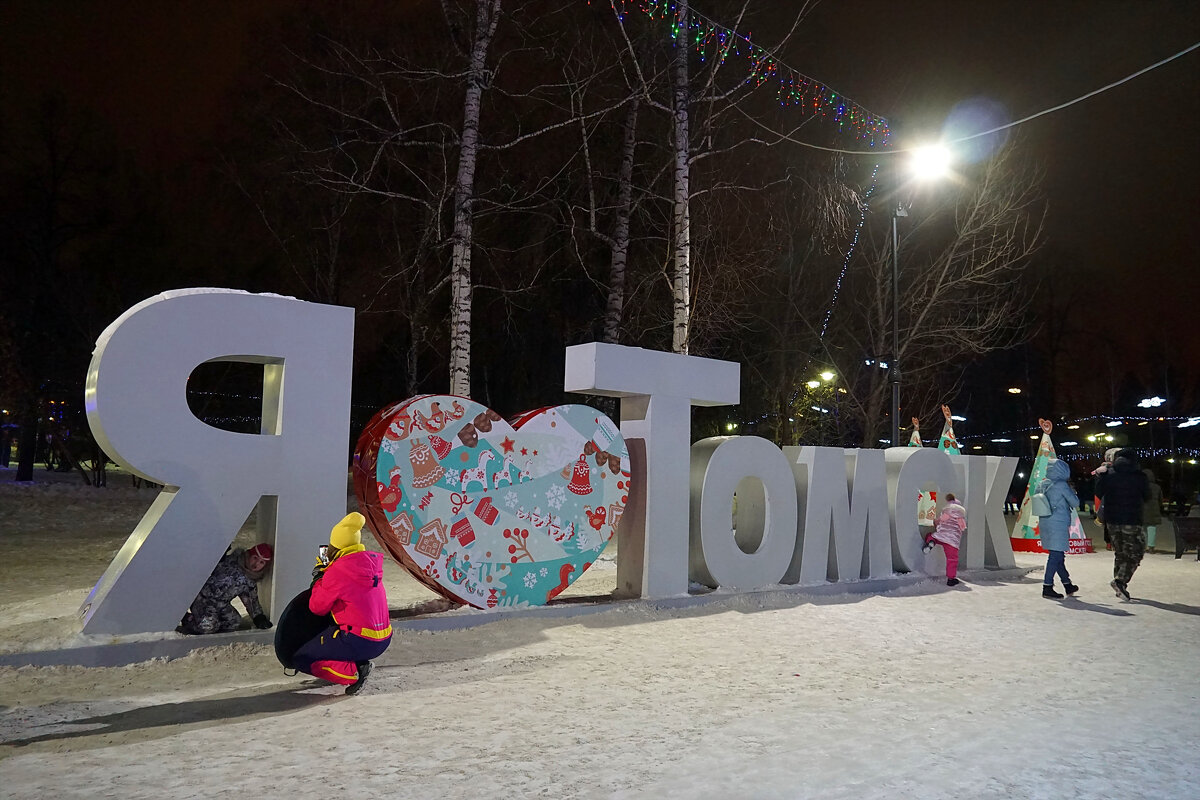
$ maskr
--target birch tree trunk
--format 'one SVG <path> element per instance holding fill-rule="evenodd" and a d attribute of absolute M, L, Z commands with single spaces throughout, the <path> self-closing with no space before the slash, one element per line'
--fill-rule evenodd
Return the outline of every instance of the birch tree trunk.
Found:
<path fill-rule="evenodd" d="M 673 301 L 673 327 L 672 352 L 687 354 L 690 328 L 690 184 L 689 102 L 690 96 L 688 59 L 689 55 L 688 0 L 680 0 L 677 4 L 679 32 L 676 44 L 672 107 L 674 123 L 674 158 L 673 239 L 674 248 Z"/>
<path fill-rule="evenodd" d="M 618 199 L 612 244 L 608 294 L 602 340 L 607 343 L 619 343 L 625 295 L 626 272 L 630 242 L 630 225 L 632 213 L 633 181 L 633 172 L 637 139 L 637 123 L 639 102 L 636 97 L 630 101 L 624 124 L 621 160 L 618 175 Z"/>
<path fill-rule="evenodd" d="M 487 58 L 491 41 L 500 16 L 501 0 L 477 0 L 475 31 L 467 74 L 458 168 L 454 190 L 451 271 L 451 317 L 450 390 L 452 394 L 469 397 L 471 393 L 471 318 L 472 282 L 471 271 L 473 202 L 475 175 L 479 146 L 479 125 L 482 95 L 487 83 Z"/>

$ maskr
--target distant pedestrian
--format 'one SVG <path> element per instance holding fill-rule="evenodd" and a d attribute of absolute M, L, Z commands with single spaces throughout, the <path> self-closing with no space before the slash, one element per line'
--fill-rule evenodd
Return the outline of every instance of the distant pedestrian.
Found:
<path fill-rule="evenodd" d="M 1079 498 L 1071 488 L 1067 480 L 1070 470 L 1066 463 L 1059 459 L 1050 459 L 1047 464 L 1046 476 L 1037 490 L 1046 496 L 1051 508 L 1051 514 L 1038 517 L 1038 529 L 1041 545 L 1048 553 L 1043 583 L 1042 596 L 1046 598 L 1062 599 L 1064 595 L 1055 591 L 1054 580 L 1056 575 L 1060 578 L 1067 595 L 1074 595 L 1080 588 L 1072 583 L 1065 564 L 1065 554 L 1069 548 L 1071 512 L 1078 504 Z"/>
<path fill-rule="evenodd" d="M 966 511 L 963 505 L 958 503 L 953 493 L 946 493 L 946 503 L 937 519 L 933 532 L 927 535 L 922 550 L 926 553 L 931 552 L 935 544 L 942 545 L 946 558 L 946 585 L 953 587 L 960 583 L 956 576 L 959 559 L 959 547 L 962 536 L 966 529 Z"/>
<path fill-rule="evenodd" d="M 1129 599 L 1128 585 L 1144 554 L 1146 543 L 1145 532 L 1142 524 L 1144 503 L 1151 497 L 1147 477 L 1138 467 L 1134 451 L 1127 448 L 1116 453 L 1111 467 L 1098 477 L 1098 491 L 1102 508 L 1103 520 L 1109 533 L 1114 554 L 1114 579 L 1110 585 L 1118 597 Z"/>
<path fill-rule="evenodd" d="M 1112 469 L 1113 459 L 1120 448 L 1110 448 L 1105 451 L 1103 462 L 1092 473 L 1094 492 L 1093 518 L 1103 527 L 1103 537 L 1107 550 L 1113 550 L 1109 528 L 1104 520 L 1100 487 L 1101 477 Z"/>
<path fill-rule="evenodd" d="M 1163 493 L 1152 469 L 1144 467 L 1143 472 L 1146 476 L 1150 495 L 1143 505 L 1143 525 L 1145 529 L 1146 543 L 1146 552 L 1153 554 L 1157 553 L 1156 546 L 1156 527 L 1162 523 L 1162 511 Z"/>
<path fill-rule="evenodd" d="M 1079 479 L 1076 489 L 1077 494 L 1080 500 L 1078 507 L 1078 512 L 1081 513 L 1087 512 L 1094 496 L 1094 490 L 1095 480 L 1090 473 L 1087 473 Z M 1093 505 L 1091 511 L 1093 519 L 1095 516 L 1095 509 Z"/>

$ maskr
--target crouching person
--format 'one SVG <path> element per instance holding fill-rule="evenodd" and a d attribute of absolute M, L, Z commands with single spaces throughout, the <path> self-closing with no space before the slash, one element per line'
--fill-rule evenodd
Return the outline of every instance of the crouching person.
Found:
<path fill-rule="evenodd" d="M 300 671 L 334 683 L 345 685 L 347 694 L 357 694 L 371 670 L 371 660 L 382 654 L 390 644 L 392 632 L 383 580 L 382 554 L 368 551 L 361 542 L 361 529 L 366 521 L 363 515 L 353 511 L 334 527 L 330 535 L 329 562 L 312 585 L 309 608 L 314 615 L 332 617 L 332 624 L 300 647 L 293 658 L 293 666 Z"/>
<path fill-rule="evenodd" d="M 236 597 L 241 600 L 256 628 L 264 629 L 272 627 L 271 620 L 265 614 L 259 599 L 258 584 L 265 576 L 273 558 L 273 549 L 268 543 L 260 543 L 248 549 L 237 548 L 229 551 L 222 557 L 177 627 L 175 631 L 186 634 L 206 634 L 228 632 L 240 629 L 242 622 L 241 613 L 233 607 L 232 600 Z"/>

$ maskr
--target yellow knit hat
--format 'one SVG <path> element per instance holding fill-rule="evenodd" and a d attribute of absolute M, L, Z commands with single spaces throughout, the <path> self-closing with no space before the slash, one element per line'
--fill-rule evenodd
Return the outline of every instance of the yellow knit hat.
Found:
<path fill-rule="evenodd" d="M 350 512 L 331 530 L 330 545 L 335 549 L 340 551 L 352 546 L 361 544 L 361 530 L 366 522 L 365 518 L 360 512 Z"/>

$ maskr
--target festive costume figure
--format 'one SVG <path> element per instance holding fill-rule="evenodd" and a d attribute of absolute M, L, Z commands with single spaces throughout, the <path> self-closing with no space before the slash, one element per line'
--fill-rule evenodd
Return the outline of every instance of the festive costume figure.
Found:
<path fill-rule="evenodd" d="M 956 586 L 959 582 L 956 576 L 959 559 L 959 547 L 962 536 L 966 529 L 966 512 L 964 507 L 957 502 L 954 493 L 947 493 L 946 504 L 938 517 L 934 531 L 925 537 L 924 552 L 929 553 L 935 545 L 942 545 L 946 558 L 946 574 L 948 586 Z"/>
<path fill-rule="evenodd" d="M 934 525 L 936 508 L 936 492 L 929 493 L 921 491 L 918 498 L 918 525 L 927 528 Z M 919 421 L 918 417 L 912 417 L 913 430 L 907 447 L 923 447 L 919 429 Z"/>
<path fill-rule="evenodd" d="M 950 408 L 944 404 L 941 406 L 944 419 L 944 426 L 939 441 L 938 449 L 947 452 L 952 455 L 960 455 L 960 449 L 954 434 L 952 417 Z"/>
<path fill-rule="evenodd" d="M 328 615 L 333 623 L 299 648 L 292 660 L 294 667 L 301 671 L 347 687 L 346 694 L 358 693 L 371 669 L 371 660 L 382 654 L 390 643 L 392 634 L 386 594 L 382 581 L 382 554 L 367 551 L 361 540 L 361 529 L 366 521 L 364 516 L 353 511 L 333 528 L 330 538 L 330 562 L 318 574 L 311 590 L 309 610 L 319 616 Z"/>
<path fill-rule="evenodd" d="M 921 447 L 923 446 L 919 430 L 919 419 L 916 417 L 912 417 L 912 423 L 913 427 L 908 444 L 909 447 Z"/>
<path fill-rule="evenodd" d="M 245 607 L 255 627 L 263 629 L 269 628 L 273 625 L 264 612 L 259 599 L 257 586 L 268 570 L 274 554 L 270 544 L 260 543 L 249 549 L 236 548 L 226 553 L 218 563 L 184 616 L 175 631 L 191 635 L 236 631 L 241 626 L 242 616 L 231 604 L 236 596 Z"/>
<path fill-rule="evenodd" d="M 1057 457 L 1050 436 L 1053 424 L 1049 419 L 1038 419 L 1043 433 L 1031 472 L 1028 484 L 1021 503 L 1019 515 L 1012 532 L 1011 543 L 1015 552 L 1042 552 L 1038 530 L 1038 518 L 1032 514 L 1030 503 L 1032 494 L 1037 493 L 1038 489 L 1046 478 L 1046 471 L 1049 461 Z M 1069 519 L 1069 544 L 1067 552 L 1074 553 L 1084 553 L 1093 552 L 1091 541 L 1084 534 L 1082 526 L 1079 520 L 1077 508 L 1071 508 Z"/>

